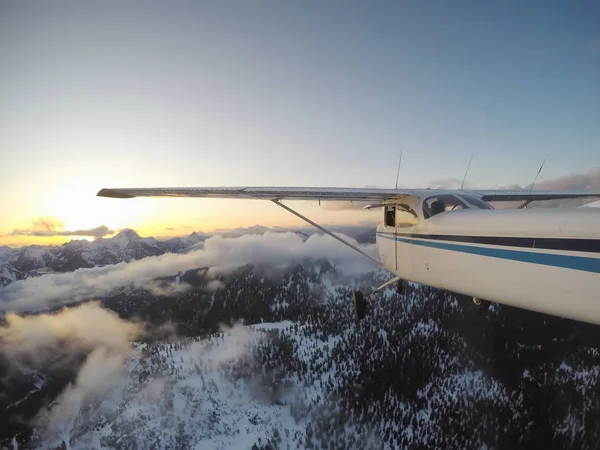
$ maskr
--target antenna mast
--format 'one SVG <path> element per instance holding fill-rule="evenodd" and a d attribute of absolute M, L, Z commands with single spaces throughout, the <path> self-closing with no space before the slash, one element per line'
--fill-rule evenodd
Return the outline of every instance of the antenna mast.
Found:
<path fill-rule="evenodd" d="M 395 189 L 398 189 L 399 174 L 402 158 L 402 150 L 401 150 L 399 158 L 398 166 L 397 171 L 396 181 L 395 185 Z"/>
<path fill-rule="evenodd" d="M 463 188 L 468 172 L 473 158 L 473 154 L 472 154 L 469 160 L 469 162 L 464 176 L 460 187 L 460 190 L 463 190 Z"/>
<path fill-rule="evenodd" d="M 532 190 L 538 177 L 542 170 L 546 161 L 546 159 L 544 159 L 529 189 L 528 194 L 531 193 Z"/>
<path fill-rule="evenodd" d="M 546 159 L 544 159 L 528 191 L 528 195 L 529 194 L 531 193 L 537 179 L 543 168 L 546 161 Z M 518 209 L 524 209 L 533 201 L 530 199 L 526 200 L 523 200 L 521 204 Z"/>

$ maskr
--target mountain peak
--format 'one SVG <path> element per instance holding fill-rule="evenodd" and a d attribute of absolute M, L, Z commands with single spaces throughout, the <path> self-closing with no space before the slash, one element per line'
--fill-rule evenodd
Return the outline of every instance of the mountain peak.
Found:
<path fill-rule="evenodd" d="M 133 242 L 140 241 L 140 237 L 134 230 L 130 229 L 123 229 L 117 234 L 109 240 L 113 243 L 117 245 L 122 249 L 126 248 Z"/>
<path fill-rule="evenodd" d="M 205 240 L 207 236 L 207 235 L 203 233 L 199 233 L 195 231 L 191 233 L 189 237 L 190 238 L 197 241 Z"/>
<path fill-rule="evenodd" d="M 125 237 L 129 239 L 140 239 L 140 237 L 135 230 L 127 228 L 128 229 L 123 229 L 113 237 L 113 239 L 117 238 L 121 238 Z"/>

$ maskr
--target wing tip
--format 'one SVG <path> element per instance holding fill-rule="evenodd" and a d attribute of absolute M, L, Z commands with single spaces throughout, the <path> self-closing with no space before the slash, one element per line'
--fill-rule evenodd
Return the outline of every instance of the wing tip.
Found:
<path fill-rule="evenodd" d="M 128 198 L 134 198 L 134 196 L 126 194 L 121 191 L 110 189 L 102 188 L 96 195 L 100 197 L 115 198 L 123 199 Z"/>

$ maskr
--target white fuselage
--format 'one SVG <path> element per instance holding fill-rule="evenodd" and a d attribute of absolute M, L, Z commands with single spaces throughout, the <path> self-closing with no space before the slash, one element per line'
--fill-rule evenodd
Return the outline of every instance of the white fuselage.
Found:
<path fill-rule="evenodd" d="M 377 241 L 381 258 L 387 269 L 395 273 L 401 278 L 462 294 L 544 313 L 600 324 L 600 209 L 592 208 L 498 210 L 467 209 L 443 212 L 425 220 L 418 198 L 403 201 L 409 205 L 419 214 L 418 223 L 412 226 L 386 226 L 385 218 L 377 229 Z"/>

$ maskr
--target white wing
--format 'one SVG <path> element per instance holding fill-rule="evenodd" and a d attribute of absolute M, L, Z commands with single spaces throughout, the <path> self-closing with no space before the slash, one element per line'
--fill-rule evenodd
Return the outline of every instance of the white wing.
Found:
<path fill-rule="evenodd" d="M 268 200 L 281 199 L 314 200 L 380 201 L 402 195 L 410 195 L 414 192 L 410 190 L 385 189 L 353 188 L 291 187 L 173 187 L 171 188 L 136 188 L 102 189 L 98 192 L 97 196 L 117 198 L 150 197 L 194 197 L 217 198 L 264 199 Z"/>
<path fill-rule="evenodd" d="M 521 200 L 536 201 L 560 199 L 580 198 L 585 197 L 600 197 L 600 191 L 584 190 L 535 190 L 530 192 L 519 190 L 476 190 L 469 192 L 478 195 L 485 201 L 510 201 Z"/>
<path fill-rule="evenodd" d="M 117 198 L 152 197 L 191 197 L 255 199 L 273 200 L 277 199 L 314 200 L 363 201 L 381 201 L 405 195 L 415 195 L 422 198 L 442 194 L 462 193 L 475 195 L 486 201 L 505 201 L 524 200 L 533 201 L 587 197 L 600 197 L 600 191 L 570 190 L 535 191 L 529 192 L 522 190 L 456 190 L 412 189 L 408 190 L 398 189 L 317 187 L 167 187 L 163 188 L 128 188 L 102 189 L 98 192 L 97 196 Z"/>

